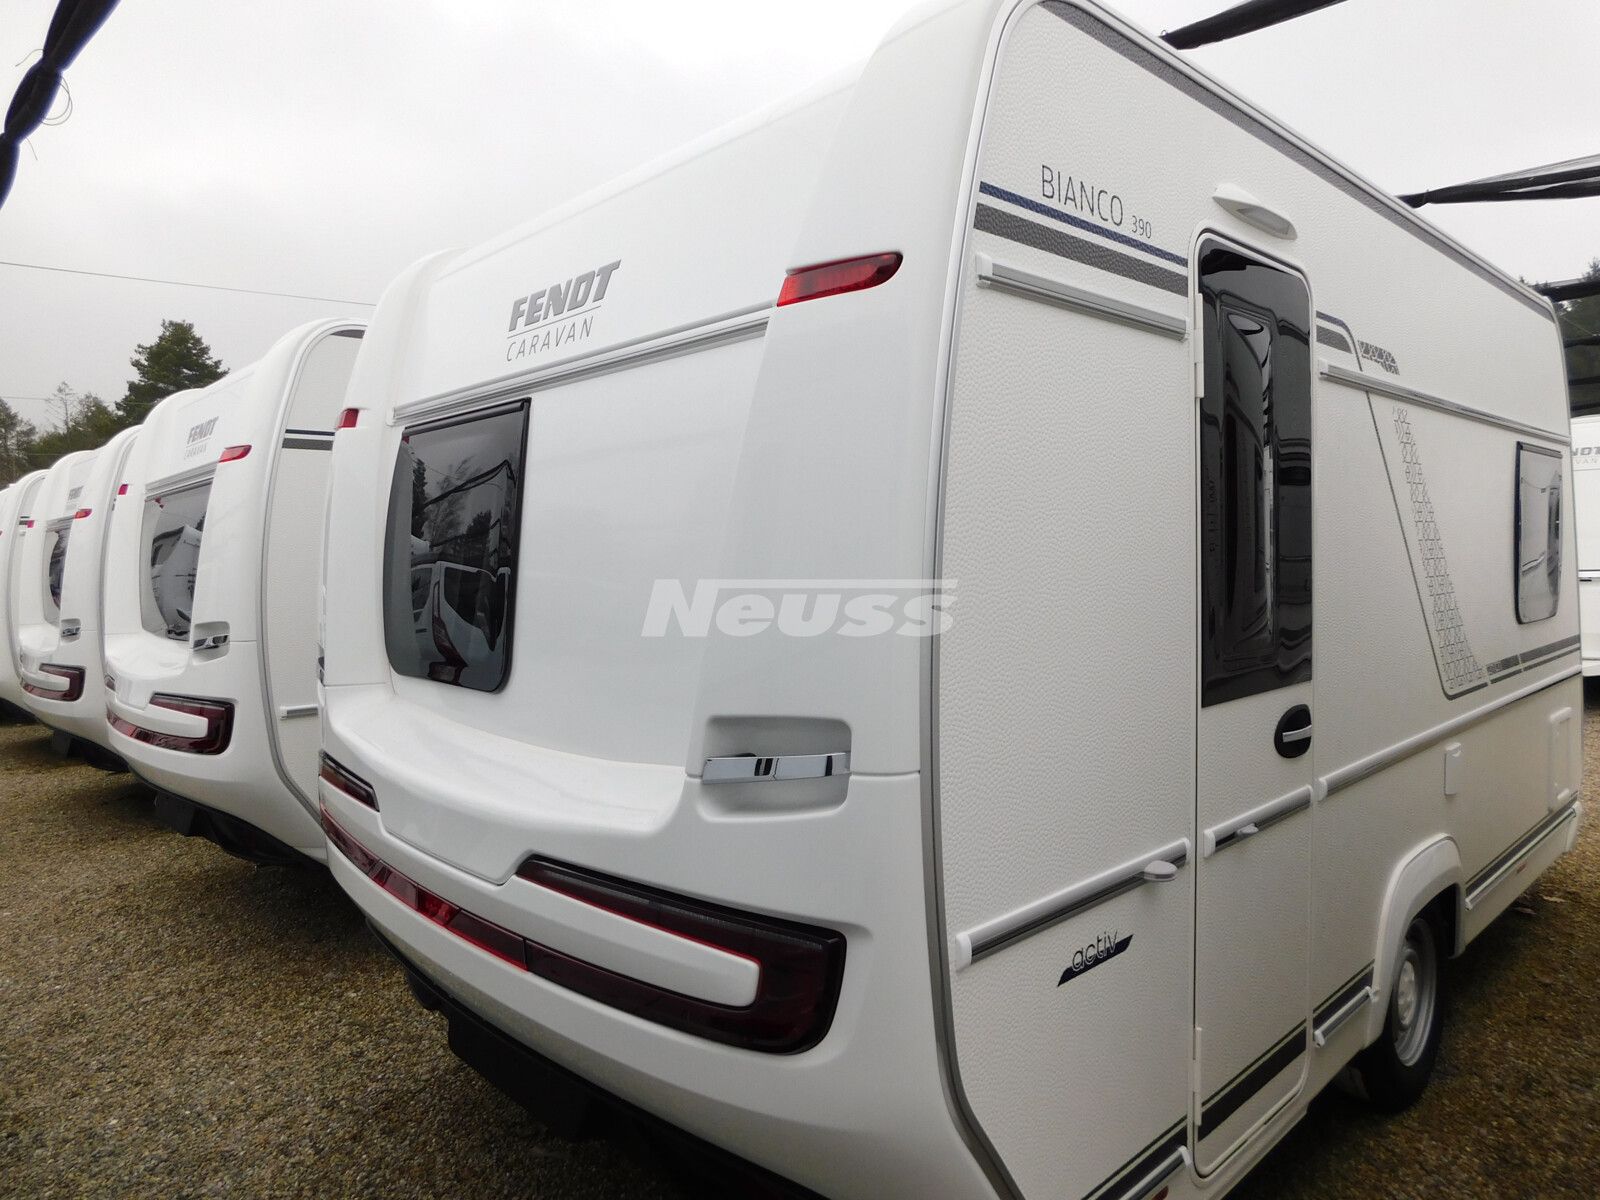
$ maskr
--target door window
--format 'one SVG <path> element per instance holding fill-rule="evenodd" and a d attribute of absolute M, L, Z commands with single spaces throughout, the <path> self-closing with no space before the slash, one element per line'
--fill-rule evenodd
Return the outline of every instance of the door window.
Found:
<path fill-rule="evenodd" d="M 177 640 L 187 640 L 190 635 L 201 548 L 211 488 L 209 481 L 146 499 L 141 534 L 148 568 L 141 596 L 141 617 L 146 630 Z"/>
<path fill-rule="evenodd" d="M 1202 572 L 1201 687 L 1204 706 L 1240 698 L 1311 678 L 1311 620 L 1310 299 L 1302 279 L 1226 248 L 1210 244 L 1201 255 L 1200 292 L 1203 308 L 1204 394 L 1200 403 L 1201 561 Z"/>

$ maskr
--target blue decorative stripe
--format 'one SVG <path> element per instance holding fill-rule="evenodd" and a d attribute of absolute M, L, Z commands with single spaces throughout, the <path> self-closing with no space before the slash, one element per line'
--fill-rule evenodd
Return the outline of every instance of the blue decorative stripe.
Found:
<path fill-rule="evenodd" d="M 1188 267 L 1185 257 L 1097 224 L 986 182 L 980 182 L 980 193 L 1014 204 L 1073 227 L 1130 247 L 1183 267 Z"/>

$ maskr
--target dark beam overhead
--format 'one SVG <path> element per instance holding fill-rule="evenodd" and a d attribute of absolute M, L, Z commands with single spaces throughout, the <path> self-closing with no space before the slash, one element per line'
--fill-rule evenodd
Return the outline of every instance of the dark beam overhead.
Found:
<path fill-rule="evenodd" d="M 1342 2 L 1342 0 L 1245 0 L 1245 2 L 1204 19 L 1162 34 L 1162 39 L 1177 49 L 1190 49 L 1239 36 L 1278 24 Z"/>

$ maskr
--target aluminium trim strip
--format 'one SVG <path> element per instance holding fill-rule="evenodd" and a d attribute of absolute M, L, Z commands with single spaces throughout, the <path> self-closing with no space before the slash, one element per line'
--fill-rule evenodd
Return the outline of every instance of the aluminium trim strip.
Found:
<path fill-rule="evenodd" d="M 1574 798 L 1548 817 L 1500 856 L 1497 866 L 1494 861 L 1469 884 L 1464 901 L 1466 908 L 1470 911 L 1507 878 L 1541 845 L 1568 822 L 1576 819 L 1578 800 Z"/>
<path fill-rule="evenodd" d="M 213 459 L 153 481 L 145 486 L 145 500 L 209 482 L 219 464 Z"/>
<path fill-rule="evenodd" d="M 1430 747 L 1440 741 L 1479 723 L 1512 704 L 1581 674 L 1581 665 L 1574 665 L 1547 679 L 1528 685 L 1477 708 L 1406 739 L 1388 748 L 1358 760 L 1320 777 L 1318 784 L 1319 791 L 1324 799 Z"/>
<path fill-rule="evenodd" d="M 1358 372 L 1319 358 L 1319 373 L 1322 378 L 1360 390 L 1381 395 L 1472 420 L 1498 428 L 1563 444 L 1570 443 L 1570 433 L 1557 433 L 1540 427 L 1499 416 L 1489 412 L 1380 379 L 1376 375 Z"/>
<path fill-rule="evenodd" d="M 444 392 L 396 406 L 388 417 L 390 426 L 451 415 L 504 399 L 524 397 L 531 393 L 592 376 L 633 368 L 657 361 L 763 335 L 775 307 L 769 301 L 759 305 L 623 343 L 550 366 L 507 374 L 467 389 Z"/>
<path fill-rule="evenodd" d="M 1227 847 L 1238 843 L 1285 819 L 1311 807 L 1313 796 L 1313 788 L 1308 784 L 1204 831 L 1201 838 L 1201 857 L 1205 858 Z M 1249 834 L 1243 831 L 1253 826 Z"/>
<path fill-rule="evenodd" d="M 1188 838 L 1181 838 L 1158 849 L 956 935 L 952 967 L 959 970 L 982 958 L 1019 940 L 1050 927 L 1069 917 L 1148 883 L 1145 871 L 1157 862 L 1163 862 L 1175 870 L 1187 862 L 1192 847 Z"/>
<path fill-rule="evenodd" d="M 1336 1032 L 1364 1006 L 1376 998 L 1376 992 L 1369 982 L 1359 990 L 1315 1028 L 1313 1032 L 1313 1042 L 1318 1049 L 1324 1047 Z"/>
<path fill-rule="evenodd" d="M 974 257 L 979 285 L 1027 298 L 1055 304 L 1069 309 L 1181 340 L 1188 336 L 1187 321 L 1153 309 L 1134 304 L 996 261 L 989 254 L 979 253 Z"/>

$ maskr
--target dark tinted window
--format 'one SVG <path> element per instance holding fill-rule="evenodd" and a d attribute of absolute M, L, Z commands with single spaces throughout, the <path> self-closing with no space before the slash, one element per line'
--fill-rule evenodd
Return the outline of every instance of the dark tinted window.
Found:
<path fill-rule="evenodd" d="M 460 420 L 409 428 L 402 443 L 391 488 L 385 566 L 385 632 L 390 663 L 398 673 L 485 691 L 500 689 L 509 673 L 513 590 L 519 534 L 520 491 L 528 413 L 526 402 Z"/>
<path fill-rule="evenodd" d="M 1562 457 L 1557 451 L 1519 442 L 1517 453 L 1518 479 L 1515 530 L 1516 611 L 1519 622 L 1526 623 L 1553 617 L 1558 607 L 1562 559 Z"/>
<path fill-rule="evenodd" d="M 141 613 L 144 626 L 151 631 L 180 641 L 189 639 L 201 546 L 211 487 L 210 481 L 146 499 L 143 516 L 142 540 L 149 569 L 141 596 Z"/>
<path fill-rule="evenodd" d="M 54 625 L 59 619 L 59 610 L 61 599 L 68 542 L 72 527 L 72 518 L 67 518 L 53 522 L 47 527 L 48 563 L 44 601 L 45 618 Z"/>
<path fill-rule="evenodd" d="M 1200 506 L 1202 573 L 1202 703 L 1209 706 L 1310 678 L 1312 608 L 1309 294 L 1300 278 L 1215 246 L 1202 254 L 1200 285 L 1204 314 L 1205 387 L 1200 406 Z"/>

